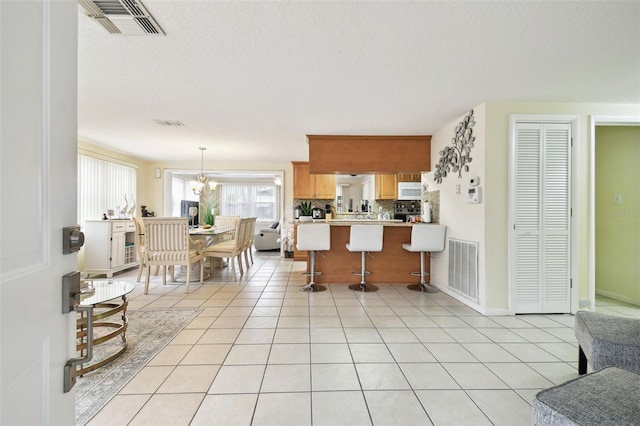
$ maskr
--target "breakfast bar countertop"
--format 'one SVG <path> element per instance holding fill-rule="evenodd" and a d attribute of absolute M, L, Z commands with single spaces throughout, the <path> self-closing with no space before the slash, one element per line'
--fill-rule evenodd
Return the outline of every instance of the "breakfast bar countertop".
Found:
<path fill-rule="evenodd" d="M 374 284 L 415 284 L 419 283 L 419 277 L 411 274 L 420 267 L 420 253 L 406 251 L 401 245 L 411 242 L 411 235 L 414 224 L 420 226 L 421 222 L 410 223 L 399 220 L 347 219 L 340 218 L 324 220 L 318 219 L 312 222 L 328 223 L 330 227 L 330 249 L 319 252 L 323 255 L 315 257 L 316 271 L 321 271 L 322 275 L 316 276 L 315 283 L 326 284 L 351 284 L 358 283 L 360 278 L 352 273 L 361 269 L 361 252 L 351 252 L 345 247 L 350 240 L 350 231 L 352 225 L 383 225 L 383 247 L 381 251 L 371 253 L 366 262 L 366 269 L 372 273 L 367 276 L 367 282 Z M 311 222 L 297 222 L 299 227 Z M 425 268 L 428 273 L 429 267 L 428 263 Z M 309 270 L 309 262 L 307 262 L 307 273 Z"/>
<path fill-rule="evenodd" d="M 305 222 L 295 221 L 298 225 L 306 223 L 328 223 L 332 226 L 350 226 L 355 224 L 370 225 L 376 224 L 377 225 L 381 224 L 385 226 L 398 226 L 405 227 L 414 225 L 415 223 L 404 222 L 400 219 L 376 220 L 378 219 L 348 219 L 340 218 L 338 219 L 315 219 L 311 222 Z"/>

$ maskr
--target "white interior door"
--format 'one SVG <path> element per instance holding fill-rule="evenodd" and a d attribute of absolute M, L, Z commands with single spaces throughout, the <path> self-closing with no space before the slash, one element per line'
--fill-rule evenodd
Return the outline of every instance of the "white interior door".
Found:
<path fill-rule="evenodd" d="M 76 255 L 62 255 L 62 227 L 76 224 L 77 92 L 77 2 L 33 1 L 0 1 L 0 89 L 2 93 L 0 109 L 1 146 L 0 193 L 0 265 L 1 345 L 0 380 L 1 392 L 0 425 L 75 424 L 75 393 L 63 393 L 63 367 L 68 359 L 75 356 L 75 314 L 62 314 L 62 276 L 76 269 Z"/>
<path fill-rule="evenodd" d="M 510 257 L 512 304 L 514 313 L 561 313 L 570 312 L 571 242 L 570 236 L 571 224 L 570 167 L 571 123 L 516 123 L 513 143 L 511 208 L 512 212 L 511 247 Z"/>

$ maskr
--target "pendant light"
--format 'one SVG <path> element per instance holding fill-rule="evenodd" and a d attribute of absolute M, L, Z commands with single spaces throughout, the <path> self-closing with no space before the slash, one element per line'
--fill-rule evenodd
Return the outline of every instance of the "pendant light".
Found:
<path fill-rule="evenodd" d="M 207 190 L 209 177 L 204 173 L 204 152 L 206 149 L 206 147 L 198 147 L 201 151 L 201 172 L 197 175 L 196 180 L 191 182 L 191 186 L 193 191 L 195 195 L 199 195 Z"/>

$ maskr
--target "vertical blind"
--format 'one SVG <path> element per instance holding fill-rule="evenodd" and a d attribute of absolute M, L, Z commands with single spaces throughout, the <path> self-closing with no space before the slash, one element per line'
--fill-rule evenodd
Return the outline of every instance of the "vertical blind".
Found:
<path fill-rule="evenodd" d="M 114 217 L 119 217 L 119 210 L 126 208 L 129 209 L 133 208 L 132 200 L 136 200 L 136 188 L 137 172 L 136 168 L 84 155 L 78 155 L 78 220 L 83 228 L 85 220 L 99 220 L 108 209 L 114 209 Z"/>
<path fill-rule="evenodd" d="M 258 217 L 257 221 L 274 222 L 277 218 L 277 188 L 275 184 L 253 184 L 249 183 L 235 184 L 226 184 L 220 185 L 218 189 L 220 191 L 219 208 L 221 215 L 227 215 L 245 217 Z"/>

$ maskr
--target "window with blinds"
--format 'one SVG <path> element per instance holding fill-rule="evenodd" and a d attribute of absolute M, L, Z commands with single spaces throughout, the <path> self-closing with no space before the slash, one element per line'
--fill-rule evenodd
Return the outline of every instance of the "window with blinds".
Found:
<path fill-rule="evenodd" d="M 132 201 L 136 200 L 137 168 L 85 155 L 79 154 L 78 159 L 78 217 L 79 223 L 83 228 L 85 220 L 99 220 L 109 209 L 113 209 L 115 217 L 119 217 L 119 211 L 125 208 L 132 209 L 133 205 Z"/>
<path fill-rule="evenodd" d="M 219 196 L 219 214 L 227 216 L 253 217 L 257 217 L 259 222 L 272 222 L 277 220 L 277 188 L 275 184 L 258 184 L 244 183 L 240 184 L 227 183 L 218 186 Z"/>

